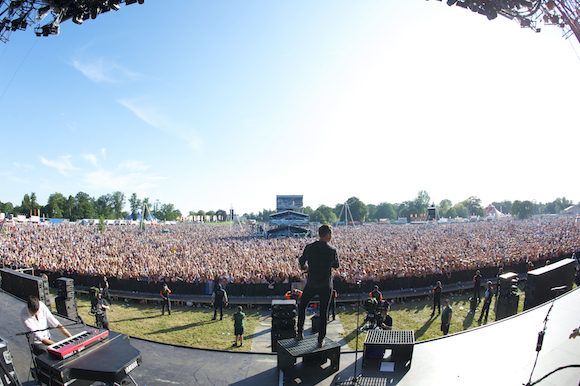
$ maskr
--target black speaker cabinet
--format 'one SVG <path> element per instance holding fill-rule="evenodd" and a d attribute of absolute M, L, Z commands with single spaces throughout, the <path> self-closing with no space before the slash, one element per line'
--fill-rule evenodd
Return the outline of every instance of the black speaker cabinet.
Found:
<path fill-rule="evenodd" d="M 48 299 L 46 295 L 43 279 L 35 276 L 7 268 L 0 269 L 0 273 L 2 277 L 2 289 L 26 301 L 29 296 L 36 296 L 38 299 L 46 304 Z"/>
<path fill-rule="evenodd" d="M 55 300 L 56 305 L 57 313 L 70 319 L 77 319 L 78 313 L 76 303 L 74 299 L 69 299 L 62 297 L 56 297 Z"/>
<path fill-rule="evenodd" d="M 63 297 L 69 299 L 74 299 L 74 280 L 70 278 L 63 277 L 56 279 L 56 284 L 57 294 L 59 297 Z"/>
<path fill-rule="evenodd" d="M 296 300 L 272 300 L 272 323 L 271 336 L 272 350 L 273 352 L 277 351 L 277 340 L 293 338 L 296 336 Z"/>
<path fill-rule="evenodd" d="M 528 273 L 525 293 L 524 310 L 531 308 L 546 302 L 560 295 L 562 291 L 554 291 L 554 288 L 566 286 L 567 291 L 572 290 L 575 272 L 575 262 L 572 258 L 567 258 L 529 272 Z"/>
<path fill-rule="evenodd" d="M 519 302 L 519 294 L 507 296 L 498 296 L 496 303 L 496 321 L 516 314 Z"/>

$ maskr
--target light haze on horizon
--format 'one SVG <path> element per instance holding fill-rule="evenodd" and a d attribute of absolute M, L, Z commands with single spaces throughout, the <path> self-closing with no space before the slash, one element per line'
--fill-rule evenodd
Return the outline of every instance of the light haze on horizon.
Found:
<path fill-rule="evenodd" d="M 502 17 L 492 21 L 464 9 L 422 0 L 386 1 L 201 2 L 148 0 L 142 5 L 125 6 L 79 25 L 63 22 L 59 37 L 38 38 L 31 30 L 14 32 L 9 43 L 0 45 L 0 104 L 1 114 L 0 201 L 20 205 L 24 193 L 35 192 L 42 206 L 54 191 L 68 196 L 83 191 L 95 197 L 118 190 L 174 205 L 185 214 L 192 210 L 234 209 L 240 214 L 275 208 L 276 194 L 303 194 L 305 206 L 335 205 L 354 195 L 366 203 L 409 201 L 424 189 L 437 204 L 444 198 L 457 202 L 478 195 L 484 205 L 501 200 L 534 200 L 546 203 L 564 195 L 575 202 L 580 201 L 578 171 L 580 63 L 578 43 L 565 40 L 557 27 L 544 26 L 539 35 Z"/>

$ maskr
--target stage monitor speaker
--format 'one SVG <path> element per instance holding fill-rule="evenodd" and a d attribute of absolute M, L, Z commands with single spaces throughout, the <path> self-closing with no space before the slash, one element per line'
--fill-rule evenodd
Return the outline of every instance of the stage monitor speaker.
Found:
<path fill-rule="evenodd" d="M 26 301 L 29 296 L 37 296 L 41 302 L 47 303 L 47 299 L 44 282 L 42 278 L 7 268 L 0 269 L 0 273 L 2 277 L 2 289 L 7 292 L 12 294 Z"/>
<path fill-rule="evenodd" d="M 296 336 L 296 301 L 292 299 L 289 300 L 272 300 L 272 321 L 271 338 L 272 350 L 273 352 L 277 351 L 277 340 L 293 338 Z"/>
<path fill-rule="evenodd" d="M 554 291 L 555 288 L 566 286 L 565 292 L 572 289 L 575 273 L 575 261 L 570 258 L 566 258 L 546 266 L 528 272 L 526 287 L 525 292 L 524 311 L 546 302 L 560 295 L 563 291 Z"/>

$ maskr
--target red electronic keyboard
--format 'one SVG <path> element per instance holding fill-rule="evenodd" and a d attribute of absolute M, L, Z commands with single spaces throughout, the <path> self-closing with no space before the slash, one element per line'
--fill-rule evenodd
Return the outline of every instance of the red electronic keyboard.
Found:
<path fill-rule="evenodd" d="M 109 330 L 96 329 L 92 329 L 77 334 L 53 344 L 47 347 L 47 351 L 54 356 L 60 359 L 65 359 L 83 350 L 93 344 L 108 338 L 109 334 Z"/>

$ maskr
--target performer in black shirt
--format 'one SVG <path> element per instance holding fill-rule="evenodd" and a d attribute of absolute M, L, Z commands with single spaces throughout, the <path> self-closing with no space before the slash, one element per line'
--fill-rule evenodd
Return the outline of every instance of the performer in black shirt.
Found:
<path fill-rule="evenodd" d="M 225 290 L 223 289 L 220 283 L 217 288 L 214 292 L 211 303 L 214 307 L 214 315 L 212 320 L 216 320 L 217 312 L 218 308 L 220 312 L 220 320 L 223 320 L 223 307 L 226 306 L 227 308 L 228 301 L 227 294 Z"/>
<path fill-rule="evenodd" d="M 108 302 L 104 298 L 100 291 L 99 291 L 97 295 L 97 300 L 95 308 L 96 326 L 99 328 L 104 328 L 109 330 L 109 323 L 106 311 L 110 309 Z"/>
<path fill-rule="evenodd" d="M 431 316 L 434 316 L 436 307 L 438 310 L 438 314 L 442 313 L 441 312 L 441 297 L 442 289 L 441 282 L 439 281 L 438 280 L 436 286 L 432 289 L 433 295 L 433 310 Z"/>
<path fill-rule="evenodd" d="M 306 263 L 308 266 L 308 276 L 305 288 L 299 304 L 297 341 L 303 339 L 303 328 L 305 320 L 305 313 L 307 305 L 314 296 L 318 295 L 320 299 L 320 304 L 319 308 L 320 316 L 320 330 L 318 338 L 318 346 L 322 347 L 326 333 L 328 309 L 332 291 L 332 281 L 331 268 L 339 268 L 339 262 L 336 249 L 328 244 L 332 237 L 332 228 L 328 225 L 323 225 L 318 229 L 319 237 L 319 241 L 309 244 L 305 247 L 302 255 L 299 259 L 299 263 L 302 270 L 306 270 Z"/>
<path fill-rule="evenodd" d="M 162 298 L 162 315 L 164 315 L 165 310 L 167 307 L 168 315 L 171 315 L 171 302 L 169 296 L 171 294 L 171 290 L 168 288 L 167 284 L 164 284 L 163 288 L 160 294 Z"/>

